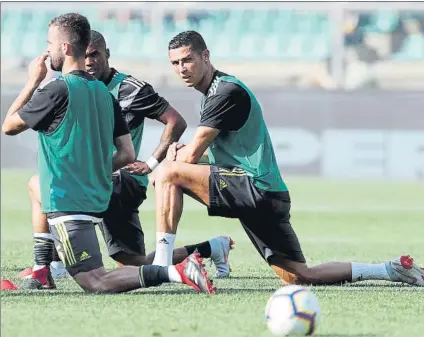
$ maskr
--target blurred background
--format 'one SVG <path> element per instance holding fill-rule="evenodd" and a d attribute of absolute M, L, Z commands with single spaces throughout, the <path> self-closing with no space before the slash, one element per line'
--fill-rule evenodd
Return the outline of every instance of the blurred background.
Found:
<path fill-rule="evenodd" d="M 75 11 L 87 16 L 93 28 L 104 34 L 111 52 L 110 66 L 153 84 L 154 88 L 184 115 L 190 125 L 183 140 L 191 136 L 199 117 L 200 94 L 184 87 L 172 70 L 167 59 L 167 43 L 178 32 L 189 29 L 197 30 L 203 35 L 211 52 L 211 60 L 218 69 L 237 76 L 254 90 L 264 108 L 264 112 L 276 150 L 279 164 L 285 174 L 322 176 L 333 178 L 409 179 L 416 180 L 424 179 L 424 3 L 412 2 L 133 2 L 126 3 L 76 2 L 31 2 L 7 3 L 1 2 L 1 104 L 3 115 L 26 79 L 26 70 L 30 60 L 45 50 L 48 21 L 54 17 L 69 11 Z M 2 167 L 35 167 L 36 144 L 35 133 L 26 133 L 18 137 L 2 137 Z M 141 159 L 148 157 L 158 141 L 162 126 L 154 122 L 147 122 Z"/>

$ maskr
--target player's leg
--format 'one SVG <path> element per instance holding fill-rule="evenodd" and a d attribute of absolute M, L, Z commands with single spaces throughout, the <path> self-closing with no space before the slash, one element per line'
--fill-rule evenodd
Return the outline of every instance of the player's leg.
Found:
<path fill-rule="evenodd" d="M 262 191 L 255 187 L 242 171 L 236 168 L 227 173 L 225 169 L 219 168 L 211 172 L 210 185 L 210 197 L 218 202 L 212 202 L 209 208 L 209 215 L 230 216 L 235 216 L 240 219 L 254 245 L 264 258 L 285 283 L 318 284 L 331 284 L 343 282 L 353 282 L 368 279 L 374 279 L 393 281 L 400 281 L 417 284 L 424 283 L 422 271 L 407 258 L 397 259 L 385 264 L 364 264 L 340 262 L 332 262 L 309 268 L 306 264 L 298 239 L 290 223 L 290 198 L 288 192 L 275 193 Z M 266 214 L 266 221 L 264 224 L 264 214 Z"/>
<path fill-rule="evenodd" d="M 188 256 L 197 251 L 202 258 L 210 258 L 216 267 L 216 272 L 215 277 L 220 278 L 228 277 L 231 271 L 228 258 L 230 250 L 234 248 L 234 241 L 228 236 L 217 236 L 207 241 L 174 249 L 173 254 L 173 259 L 172 264 L 177 264 L 183 261 Z M 153 264 L 155 253 L 155 251 L 147 255 L 147 264 Z"/>
<path fill-rule="evenodd" d="M 164 267 L 156 266 L 146 266 L 136 267 L 128 266 L 107 272 L 103 265 L 100 249 L 95 230 L 95 224 L 88 220 L 77 220 L 75 216 L 73 220 L 57 218 L 49 220 L 50 228 L 61 256 L 69 273 L 81 287 L 87 292 L 114 293 L 124 292 L 145 287 L 156 286 L 165 282 L 185 283 L 198 291 L 209 293 L 215 293 L 212 284 L 208 278 L 200 257 L 196 254 L 191 255 L 181 263 L 175 266 Z M 44 282 L 47 272 L 45 268 L 37 272 L 40 283 Z"/>
<path fill-rule="evenodd" d="M 199 201 L 205 205 L 209 205 L 209 185 L 210 167 L 207 165 L 202 165 L 190 164 L 182 162 L 173 162 L 165 160 L 156 168 L 155 184 L 156 214 L 156 252 L 153 264 L 165 266 L 172 264 L 174 244 L 177 228 L 182 214 L 183 204 L 183 196 L 184 190 L 188 191 Z"/>
<path fill-rule="evenodd" d="M 282 269 L 287 270 L 297 276 L 295 283 L 308 285 L 337 284 L 348 282 L 354 282 L 370 280 L 377 280 L 406 283 L 417 286 L 424 286 L 424 272 L 419 266 L 414 263 L 412 258 L 408 256 L 402 256 L 384 263 L 375 264 L 369 263 L 343 262 L 330 262 L 310 267 L 303 263 L 294 262 L 283 258 L 274 257 L 270 258 L 269 262 L 275 271 Z"/>
<path fill-rule="evenodd" d="M 146 188 L 142 186 L 125 170 L 120 170 L 119 174 L 114 174 L 113 179 L 113 191 L 108 209 L 105 214 L 103 221 L 99 225 L 109 252 L 109 256 L 117 262 L 121 268 L 125 265 L 132 266 L 139 266 L 152 264 L 155 254 L 154 252 L 145 257 L 145 250 L 144 235 L 140 221 L 138 209 L 146 198 Z M 218 277 L 225 277 L 229 275 L 228 255 L 232 245 L 232 239 L 222 236 L 198 244 L 177 248 L 173 252 L 173 260 L 172 264 L 176 264 L 180 263 L 195 251 L 199 253 L 202 258 L 211 258 L 216 265 Z"/>
<path fill-rule="evenodd" d="M 265 261 L 265 262 L 269 264 L 268 257 L 269 253 L 265 244 L 255 236 L 243 222 L 241 219 L 241 223 L 246 233 L 254 246 L 258 252 Z M 276 267 L 275 265 L 270 264 L 271 267 L 274 271 L 279 277 L 283 285 L 294 284 L 296 279 L 296 275 L 285 270 L 280 267 Z"/>
<path fill-rule="evenodd" d="M 113 191 L 108 209 L 105 214 L 103 221 L 99 225 L 109 252 L 109 256 L 117 262 L 120 267 L 125 265 L 134 266 L 148 265 L 153 263 L 154 256 L 154 252 L 150 254 L 146 258 L 144 236 L 139 216 L 139 208 L 146 198 L 146 188 L 143 186 L 125 170 L 120 170 L 118 174 L 114 174 L 113 179 Z M 197 249 L 202 258 L 210 258 L 212 250 L 209 241 L 196 245 L 178 248 L 173 251 L 173 264 L 180 263 Z M 218 248 L 214 250 L 213 258 L 217 255 L 215 251 L 219 250 L 221 242 L 217 243 L 216 241 L 221 239 L 212 240 L 212 246 Z"/>
<path fill-rule="evenodd" d="M 53 277 L 64 277 L 68 275 L 58 255 L 54 246 L 52 235 L 50 234 L 46 215 L 42 213 L 39 181 L 39 177 L 36 175 L 31 177 L 28 184 L 28 189 L 31 203 L 32 213 L 32 225 L 34 245 L 33 247 L 34 259 L 34 266 L 31 268 L 27 268 L 18 274 L 19 277 L 30 279 L 33 271 L 41 268 L 44 266 L 50 266 Z M 30 286 L 30 281 L 26 286 Z"/>
<path fill-rule="evenodd" d="M 290 203 L 289 199 L 270 197 L 266 196 L 258 209 L 258 217 L 251 216 L 243 220 L 244 225 L 254 234 L 251 238 L 261 248 L 262 254 L 276 273 L 287 283 L 306 284 L 338 284 L 346 282 L 355 282 L 365 280 L 381 280 L 397 282 L 404 282 L 417 285 L 424 285 L 424 275 L 421 269 L 412 262 L 408 257 L 404 257 L 380 264 L 370 264 L 343 262 L 331 262 L 311 267 L 307 266 L 297 237 L 290 223 Z M 260 214 L 272 214 L 265 231 Z"/>
<path fill-rule="evenodd" d="M 105 213 L 103 220 L 99 225 L 108 250 L 109 256 L 117 262 L 118 266 L 130 265 L 135 266 L 146 265 L 144 235 L 139 218 L 138 209 L 146 198 L 146 187 L 142 185 L 125 170 L 120 170 L 112 176 L 113 190 L 107 211 Z"/>
<path fill-rule="evenodd" d="M 50 268 L 53 258 L 54 242 L 48 226 L 46 215 L 42 213 L 41 204 L 41 198 L 39 184 L 39 177 L 35 175 L 30 178 L 28 185 L 28 190 L 31 203 L 31 210 L 33 237 L 34 246 L 33 244 L 34 263 L 32 268 L 27 268 L 20 273 L 18 276 L 27 279 L 23 287 L 25 289 L 55 289 L 56 286 L 52 277 Z M 45 284 L 40 284 L 34 274 L 38 272 L 37 271 L 45 268 L 48 272 Z"/>
<path fill-rule="evenodd" d="M 138 208 L 146 198 L 145 189 L 140 189 L 140 185 L 125 171 L 121 170 L 121 174 L 113 177 L 114 191 L 112 195 L 108 210 L 100 227 L 109 251 L 109 255 L 121 265 L 131 265 L 136 266 L 152 264 L 156 255 L 154 251 L 146 259 L 144 251 L 144 236 L 139 219 Z M 202 258 L 211 258 L 215 265 L 217 270 L 216 277 L 225 277 L 229 275 L 230 271 L 228 260 L 229 250 L 232 248 L 233 242 L 230 237 L 220 236 L 207 241 L 171 250 L 172 259 L 171 264 L 176 264 L 181 262 L 195 251 L 199 253 Z M 195 191 L 192 196 L 196 198 Z M 190 193 L 187 189 L 185 192 Z"/>

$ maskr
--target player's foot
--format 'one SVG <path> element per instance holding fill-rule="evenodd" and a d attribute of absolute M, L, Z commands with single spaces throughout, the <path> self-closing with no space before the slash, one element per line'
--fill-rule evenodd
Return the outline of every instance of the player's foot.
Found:
<path fill-rule="evenodd" d="M 230 237 L 226 236 L 220 236 L 214 238 L 209 241 L 211 248 L 211 259 L 215 265 L 216 269 L 215 277 L 220 278 L 228 277 L 230 273 L 231 269 L 228 261 L 229 251 L 233 248 L 234 242 Z"/>
<path fill-rule="evenodd" d="M 209 294 L 215 294 L 215 289 L 212 283 L 208 278 L 208 276 L 203 264 L 202 258 L 200 257 L 199 253 L 193 253 L 187 257 L 184 261 L 174 266 L 180 275 L 183 283 L 188 285 L 197 291 Z"/>
<path fill-rule="evenodd" d="M 387 271 L 392 280 L 396 282 L 402 282 L 410 284 L 416 286 L 424 286 L 424 272 L 418 265 L 414 263 L 414 259 L 408 255 L 406 256 L 402 256 L 399 258 L 394 259 L 387 263 L 386 266 Z"/>
<path fill-rule="evenodd" d="M 32 272 L 31 277 L 27 279 L 23 287 L 21 288 L 26 289 L 56 289 L 56 286 L 51 274 L 50 268 L 46 266 L 44 266 L 44 267 L 38 270 Z"/>
<path fill-rule="evenodd" d="M 58 279 L 65 278 L 69 277 L 69 274 L 65 268 L 55 268 L 55 267 L 51 265 L 50 268 L 53 279 Z M 26 279 L 30 279 L 32 276 L 32 268 L 30 267 L 25 268 L 25 269 L 18 273 L 18 277 L 21 278 Z"/>

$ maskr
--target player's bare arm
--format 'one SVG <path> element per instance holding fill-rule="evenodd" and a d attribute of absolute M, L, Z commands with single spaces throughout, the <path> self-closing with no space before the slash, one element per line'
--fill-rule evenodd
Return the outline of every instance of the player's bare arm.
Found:
<path fill-rule="evenodd" d="M 211 127 L 199 126 L 196 130 L 195 134 L 190 142 L 186 145 L 179 143 L 175 142 L 171 144 L 168 148 L 166 159 L 169 161 L 174 161 L 183 162 L 191 164 L 195 164 L 201 162 L 208 163 L 207 149 L 212 142 L 219 134 L 220 130 Z M 150 178 L 150 183 L 155 186 L 156 175 Z"/>
<path fill-rule="evenodd" d="M 190 142 L 185 146 L 176 151 L 176 156 L 175 160 L 184 162 L 189 163 L 197 163 L 202 157 L 209 146 L 213 141 L 219 134 L 220 130 L 211 127 L 199 126 L 196 130 L 195 134 Z"/>
<path fill-rule="evenodd" d="M 45 64 L 48 54 L 44 54 L 37 57 L 30 63 L 28 71 L 28 80 L 21 92 L 7 112 L 2 128 L 3 132 L 7 135 L 17 135 L 29 128 L 25 121 L 21 118 L 17 112 L 30 100 L 35 91 L 46 76 L 47 72 L 47 68 Z"/>
<path fill-rule="evenodd" d="M 173 107 L 169 106 L 169 108 L 161 115 L 156 119 L 165 125 L 165 127 L 161 136 L 159 144 L 148 161 L 147 162 L 137 161 L 127 167 L 130 171 L 130 173 L 145 175 L 151 173 L 156 166 L 166 157 L 167 151 L 170 145 L 175 142 L 178 141 L 185 130 L 187 125 L 184 119 Z"/>
<path fill-rule="evenodd" d="M 115 138 L 115 146 L 117 150 L 113 155 L 113 172 L 125 166 L 130 163 L 132 163 L 135 159 L 135 153 L 133 145 L 130 134 L 126 134 Z"/>
<path fill-rule="evenodd" d="M 153 155 L 160 163 L 166 156 L 167 150 L 171 144 L 179 140 L 182 135 L 187 128 L 187 124 L 183 117 L 173 108 L 169 106 L 169 109 L 162 115 L 157 119 L 165 125 L 165 127 L 160 140 L 160 143 L 153 153 Z"/>

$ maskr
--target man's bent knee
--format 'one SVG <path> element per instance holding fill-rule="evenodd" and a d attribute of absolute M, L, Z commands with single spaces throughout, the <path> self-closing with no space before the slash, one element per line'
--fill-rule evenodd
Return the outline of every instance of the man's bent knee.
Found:
<path fill-rule="evenodd" d="M 161 164 L 156 168 L 155 172 L 156 170 L 155 182 L 167 182 L 172 181 L 172 180 L 177 174 L 177 167 L 178 163 L 176 162 L 171 161 L 167 160 L 165 160 L 161 162 Z"/>
<path fill-rule="evenodd" d="M 283 285 L 289 285 L 296 284 L 296 275 L 285 270 L 279 267 L 275 266 L 271 266 L 274 271 L 280 278 Z"/>
<path fill-rule="evenodd" d="M 269 263 L 274 271 L 275 271 L 280 278 L 284 284 L 315 284 L 318 280 L 314 279 L 313 273 L 309 267 L 304 263 L 287 260 L 274 255 L 269 258 Z"/>

